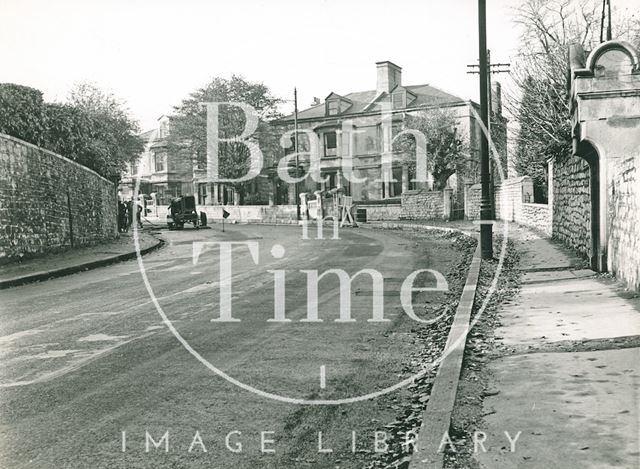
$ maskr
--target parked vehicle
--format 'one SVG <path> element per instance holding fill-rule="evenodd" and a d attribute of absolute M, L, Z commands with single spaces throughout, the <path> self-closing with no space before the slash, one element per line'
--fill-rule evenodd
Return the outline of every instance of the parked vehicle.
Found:
<path fill-rule="evenodd" d="M 169 206 L 169 211 L 167 215 L 167 224 L 169 229 L 175 229 L 180 230 L 184 228 L 185 223 L 191 223 L 197 229 L 207 225 L 207 220 L 206 213 L 197 211 L 195 197 L 191 195 L 189 196 L 185 196 L 173 198 Z"/>

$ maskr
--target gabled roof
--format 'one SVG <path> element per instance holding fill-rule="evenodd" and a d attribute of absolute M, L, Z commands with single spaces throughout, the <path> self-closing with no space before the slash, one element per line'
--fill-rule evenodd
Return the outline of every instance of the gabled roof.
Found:
<path fill-rule="evenodd" d="M 465 102 L 464 99 L 428 84 L 421 85 L 402 86 L 407 92 L 415 96 L 415 99 L 409 103 L 406 109 L 411 109 L 419 107 L 449 104 Z M 350 93 L 342 96 L 332 92 L 327 98 L 334 97 L 338 97 L 351 101 L 352 105 L 347 111 L 340 114 L 340 116 L 347 116 L 364 112 L 373 112 L 381 110 L 380 102 L 388 98 L 388 93 L 377 94 L 376 90 L 370 90 Z M 321 103 L 298 112 L 298 119 L 307 119 L 322 118 L 326 117 L 325 112 L 325 103 Z M 280 121 L 288 121 L 294 119 L 292 114 L 280 119 Z M 394 91 L 399 88 L 397 86 Z"/>
<path fill-rule="evenodd" d="M 409 94 L 414 95 L 412 96 L 417 96 L 415 93 L 408 88 L 401 85 L 395 85 L 397 86 L 393 88 L 390 93 L 391 94 L 395 93 L 399 91 L 405 91 Z"/>
<path fill-rule="evenodd" d="M 346 101 L 350 103 L 352 102 L 351 100 L 334 92 L 332 92 L 325 98 L 325 102 L 331 99 L 336 98 L 341 100 Z"/>

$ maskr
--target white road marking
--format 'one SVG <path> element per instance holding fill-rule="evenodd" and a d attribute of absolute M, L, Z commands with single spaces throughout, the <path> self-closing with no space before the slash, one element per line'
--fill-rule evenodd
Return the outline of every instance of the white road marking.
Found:
<path fill-rule="evenodd" d="M 45 382 L 65 375 L 80 368 L 85 365 L 92 362 L 100 357 L 109 353 L 123 345 L 127 344 L 136 340 L 142 339 L 155 334 L 155 330 L 131 339 L 123 341 L 106 348 L 98 350 L 98 351 L 82 358 L 73 363 L 50 372 L 43 373 L 31 380 L 27 380 L 15 381 L 7 383 L 0 383 L 0 388 L 16 387 Z M 50 356 L 45 358 L 52 358 Z"/>
<path fill-rule="evenodd" d="M 17 332 L 6 336 L 0 337 L 0 344 L 4 344 L 10 342 L 12 342 L 23 337 L 27 337 L 33 335 L 43 332 L 43 329 L 30 329 L 23 331 Z"/>
<path fill-rule="evenodd" d="M 321 365 L 320 370 L 320 387 L 321 389 L 325 389 L 326 385 L 326 370 L 325 365 Z"/>
<path fill-rule="evenodd" d="M 112 336 L 104 334 L 94 334 L 78 339 L 79 342 L 90 342 L 109 341 L 120 340 L 125 339 L 131 336 Z"/>

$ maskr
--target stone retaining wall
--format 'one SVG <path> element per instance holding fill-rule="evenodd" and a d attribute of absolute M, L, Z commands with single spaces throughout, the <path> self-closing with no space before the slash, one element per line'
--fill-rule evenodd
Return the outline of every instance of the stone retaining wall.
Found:
<path fill-rule="evenodd" d="M 553 164 L 553 212 L 552 227 L 553 237 L 562 242 L 583 256 L 588 257 L 591 249 L 591 211 L 590 188 L 590 171 L 588 163 L 582 158 L 575 156 L 567 156 L 555 160 Z"/>
<path fill-rule="evenodd" d="M 549 205 L 546 204 L 522 203 L 522 212 L 521 217 L 518 223 L 531 227 L 550 237 L 552 236 L 552 212 Z"/>
<path fill-rule="evenodd" d="M 87 168 L 57 154 L 7 135 L 0 134 L 0 225 L 2 230 L 0 237 L 0 264 L 23 258 L 113 239 L 117 237 L 117 202 L 114 184 Z"/>

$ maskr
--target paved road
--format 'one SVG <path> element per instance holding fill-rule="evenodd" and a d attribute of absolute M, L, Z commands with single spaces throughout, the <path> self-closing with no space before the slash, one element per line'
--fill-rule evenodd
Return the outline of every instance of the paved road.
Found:
<path fill-rule="evenodd" d="M 3 364 L 0 376 L 0 468 L 190 467 L 358 467 L 362 454 L 373 452 L 373 433 L 394 418 L 393 405 L 406 390 L 356 404 L 333 406 L 301 406 L 261 397 L 224 380 L 202 364 L 169 332 L 145 287 L 138 263 L 134 261 L 1 292 L 0 356 Z M 369 393 L 393 384 L 408 375 L 402 370 L 411 345 L 411 322 L 399 307 L 398 285 L 416 268 L 432 268 L 446 273 L 457 258 L 447 241 L 434 241 L 428 249 L 403 235 L 374 231 L 342 230 L 340 240 L 302 240 L 297 227 L 230 226 L 223 235 L 219 230 L 164 232 L 168 246 L 142 260 L 150 285 L 167 318 L 193 350 L 218 369 L 245 384 L 265 392 L 298 399 L 340 399 Z M 336 323 L 339 299 L 337 276 L 328 276 L 320 281 L 319 316 L 324 322 L 300 322 L 306 317 L 307 282 L 303 269 L 320 271 L 339 267 L 352 274 L 365 267 L 379 270 L 384 276 L 385 323 L 371 322 L 372 284 L 364 275 L 353 280 L 352 315 L 356 322 Z M 247 241 L 257 245 L 259 260 L 257 266 L 245 244 L 233 247 L 233 315 L 240 322 L 211 322 L 219 313 L 220 249 L 212 246 L 193 261 L 194 242 Z M 286 316 L 292 322 L 268 322 L 274 313 L 274 272 L 286 269 Z M 324 444 L 335 452 L 318 454 L 317 431 L 324 432 Z M 162 441 L 156 450 L 146 432 L 157 442 L 168 431 L 169 452 Z M 351 453 L 352 431 L 356 431 L 356 453 Z M 284 257 L 277 256 L 276 244 L 284 246 Z"/>

